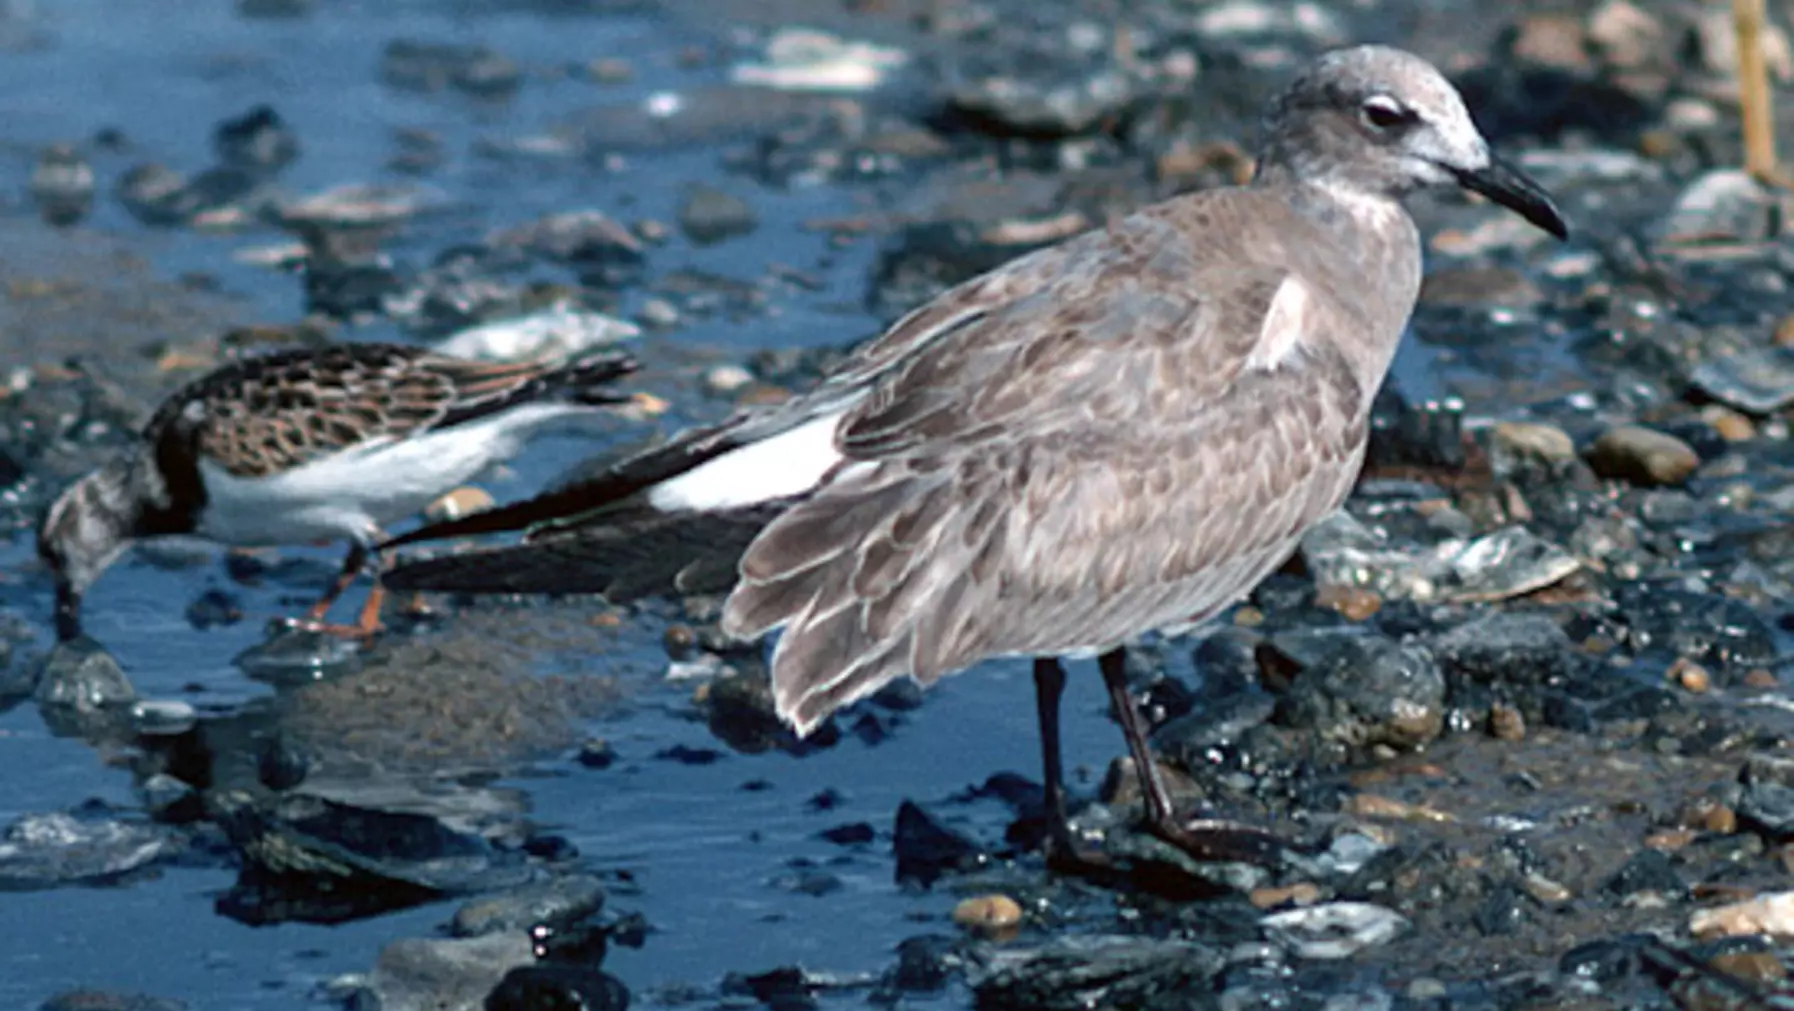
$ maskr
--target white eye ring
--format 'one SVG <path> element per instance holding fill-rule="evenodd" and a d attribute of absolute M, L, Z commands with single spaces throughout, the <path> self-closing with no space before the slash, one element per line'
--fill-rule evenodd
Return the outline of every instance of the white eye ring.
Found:
<path fill-rule="evenodd" d="M 1386 94 L 1373 94 L 1364 100 L 1362 107 L 1363 118 L 1372 127 L 1380 130 L 1392 128 L 1415 119 L 1415 114 L 1398 100 Z"/>

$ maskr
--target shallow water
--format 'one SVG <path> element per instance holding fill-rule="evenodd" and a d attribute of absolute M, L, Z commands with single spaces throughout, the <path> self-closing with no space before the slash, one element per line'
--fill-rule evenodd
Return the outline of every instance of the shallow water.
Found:
<path fill-rule="evenodd" d="M 615 174 L 566 161 L 492 162 L 467 153 L 474 138 L 528 135 L 581 108 L 719 80 L 720 68 L 680 69 L 674 57 L 704 26 L 640 11 L 578 17 L 492 13 L 484 3 L 327 3 L 303 21 L 241 21 L 223 0 L 179 5 L 63 0 L 35 7 L 44 46 L 0 54 L 5 126 L 0 169 L 20 193 L 39 145 L 116 126 L 132 141 L 132 153 L 95 155 L 103 195 L 88 228 L 152 261 L 155 277 L 208 274 L 222 287 L 227 322 L 290 321 L 302 309 L 293 278 L 231 261 L 232 250 L 282 240 L 266 230 L 233 237 L 144 229 L 103 193 L 114 177 L 145 157 L 191 171 L 205 166 L 211 127 L 266 100 L 298 131 L 304 154 L 281 181 L 294 192 L 381 178 L 395 127 L 423 127 L 441 134 L 451 157 L 426 183 L 447 191 L 451 204 L 392 250 L 420 261 L 442 245 L 558 209 L 597 207 L 620 217 L 670 220 L 686 183 L 708 179 L 749 197 L 762 218 L 755 236 L 699 250 L 680 240 L 650 253 L 650 275 L 690 267 L 752 282 L 775 260 L 815 274 L 819 291 L 776 287 L 770 316 L 745 322 L 698 320 L 640 342 L 652 378 L 684 381 L 687 359 L 857 340 L 878 325 L 861 307 L 874 244 L 833 251 L 800 221 L 861 210 L 862 193 L 826 188 L 777 193 L 722 174 L 712 149 L 631 155 Z M 951 891 L 908 893 L 893 884 L 888 829 L 901 798 L 936 802 L 1001 770 L 1036 773 L 1032 692 L 1025 665 L 997 662 L 944 684 L 879 747 L 853 740 L 809 757 L 729 755 L 709 766 L 654 759 L 669 746 L 717 747 L 703 724 L 684 717 L 689 686 L 662 682 L 656 623 L 649 619 L 616 650 L 585 661 L 588 673 L 617 675 L 627 702 L 583 730 L 614 742 L 621 761 L 599 772 L 550 754 L 499 784 L 527 794 L 532 819 L 573 841 L 595 868 L 630 872 L 639 889 L 613 895 L 610 908 L 642 911 L 655 930 L 641 950 L 616 950 L 607 964 L 648 1005 L 657 989 L 684 982 L 710 988 L 728 971 L 758 972 L 791 962 L 838 973 L 875 972 L 889 966 L 896 942 L 926 930 L 950 930 Z M 433 932 L 454 909 L 446 902 L 331 928 L 296 924 L 251 929 L 213 911 L 233 875 L 226 870 L 173 868 L 118 886 L 0 895 L 0 1007 L 29 1007 L 65 987 L 92 986 L 181 998 L 196 1008 L 288 1008 L 316 1001 L 316 983 L 369 968 L 384 942 Z M 224 709 L 271 693 L 231 663 L 305 587 L 237 587 L 249 617 L 235 626 L 196 633 L 182 619 L 183 606 L 209 585 L 229 586 L 218 564 L 168 570 L 130 561 L 113 570 L 89 598 L 89 630 L 122 660 L 141 694 Z M 68 808 L 92 797 L 134 809 L 128 774 L 85 743 L 53 737 L 30 704 L 0 714 L 0 818 Z M 488 45 L 525 65 L 527 81 L 512 101 L 491 107 L 456 94 L 395 93 L 377 81 L 380 49 L 397 36 Z M 1066 705 L 1068 756 L 1089 777 L 1123 749 L 1092 670 L 1077 667 Z M 594 448 L 588 441 L 547 440 L 490 489 L 502 499 L 527 493 Z M 22 538 L 0 553 L 9 580 L 0 599 L 28 615 L 46 638 L 47 596 Z M 89 266 L 61 258 L 66 240 L 36 226 L 15 202 L 12 255 L 45 277 Z M 629 56 L 637 74 L 628 84 L 600 87 L 560 71 L 607 54 Z M 1411 396 L 1439 393 L 1432 348 L 1409 346 L 1397 370 Z M 807 860 L 839 878 L 841 889 L 819 898 L 791 892 L 779 879 Z M 882 833 L 866 850 L 843 849 L 816 837 L 820 829 L 863 819 Z M 983 805 L 963 812 L 975 835 L 997 838 L 1004 812 Z M 670 423 L 722 408 L 680 396 Z M 839 808 L 817 813 L 805 802 L 830 788 L 845 796 Z M 335 560 L 329 552 L 288 552 L 314 558 L 319 583 Z M 391 337 L 388 327 L 369 327 L 355 337 Z"/>

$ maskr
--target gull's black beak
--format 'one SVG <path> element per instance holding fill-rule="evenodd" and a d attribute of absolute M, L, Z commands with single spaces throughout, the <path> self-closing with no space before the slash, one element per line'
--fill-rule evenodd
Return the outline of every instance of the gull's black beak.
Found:
<path fill-rule="evenodd" d="M 1562 240 L 1568 238 L 1568 226 L 1558 209 L 1542 187 L 1511 164 L 1492 155 L 1490 162 L 1485 168 L 1473 171 L 1450 168 L 1460 185 L 1484 196 L 1512 210 L 1532 224 Z"/>

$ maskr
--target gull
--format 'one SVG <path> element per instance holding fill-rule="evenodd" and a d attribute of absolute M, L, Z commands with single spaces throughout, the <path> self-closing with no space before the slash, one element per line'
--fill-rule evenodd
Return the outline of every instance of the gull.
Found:
<path fill-rule="evenodd" d="M 628 355 L 607 352 L 560 364 L 475 362 L 392 344 L 360 343 L 241 357 L 188 384 L 163 401 L 128 451 L 70 484 L 49 507 L 38 530 L 38 552 L 55 580 L 55 629 L 61 642 L 82 636 L 81 607 L 87 589 L 136 539 L 191 535 L 237 547 L 347 540 L 351 544 L 338 578 L 308 614 L 307 623 L 322 631 L 366 636 L 376 631 L 384 594 L 378 579 L 356 626 L 323 625 L 328 609 L 365 568 L 384 525 L 418 512 L 433 500 L 519 452 L 525 441 L 544 427 L 622 400 L 605 387 L 637 367 Z"/>
<path fill-rule="evenodd" d="M 536 499 L 413 532 L 389 544 L 529 528 L 522 543 L 405 562 L 390 575 L 392 586 L 470 592 L 601 592 L 615 601 L 654 594 L 728 591 L 721 627 L 742 640 L 783 629 L 769 660 L 776 711 L 801 737 L 837 710 L 906 675 L 925 686 L 991 657 L 1032 660 L 1052 860 L 1080 861 L 1065 818 L 1058 719 L 1066 659 L 1095 657 L 1139 775 L 1151 830 L 1190 849 L 1202 843 L 1178 817 L 1149 750 L 1145 722 L 1127 694 L 1124 645 L 1145 633 L 1192 631 L 1238 600 L 1293 553 L 1301 534 L 1344 503 L 1364 460 L 1370 411 L 1415 305 L 1422 274 L 1420 237 L 1402 198 L 1426 187 L 1462 187 L 1487 197 L 1562 240 L 1568 227 L 1546 192 L 1489 149 L 1455 88 L 1427 61 L 1398 49 L 1364 45 L 1323 54 L 1269 104 L 1250 183 L 1177 196 L 961 283 L 900 319 L 807 394 L 778 406 L 749 409 Z"/>

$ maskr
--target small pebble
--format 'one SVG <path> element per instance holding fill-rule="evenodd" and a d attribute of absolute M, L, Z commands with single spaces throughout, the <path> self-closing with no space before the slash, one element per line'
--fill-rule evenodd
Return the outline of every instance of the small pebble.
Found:
<path fill-rule="evenodd" d="M 1575 457 L 1574 442 L 1568 434 L 1558 427 L 1543 423 L 1520 421 L 1503 421 L 1494 426 L 1492 436 L 1495 447 L 1517 458 L 1537 460 L 1555 464 L 1568 462 Z"/>
<path fill-rule="evenodd" d="M 1688 444 L 1672 435 L 1639 425 L 1620 425 L 1606 431 L 1589 451 L 1589 462 L 1599 476 L 1642 485 L 1676 485 L 1685 482 L 1700 464 L 1700 457 Z"/>
<path fill-rule="evenodd" d="M 689 239 L 700 245 L 712 244 L 728 238 L 752 232 L 758 225 L 756 212 L 745 200 L 712 187 L 700 184 L 692 187 L 678 213 L 679 227 Z"/>
<path fill-rule="evenodd" d="M 654 244 L 663 244 L 671 238 L 672 232 L 670 227 L 665 223 L 655 219 L 647 218 L 637 222 L 632 226 L 634 233 L 641 241 Z"/>
<path fill-rule="evenodd" d="M 1756 427 L 1749 417 L 1733 409 L 1713 403 L 1702 410 L 1702 417 L 1722 439 L 1728 442 L 1739 442 L 1748 441 L 1756 437 Z"/>
<path fill-rule="evenodd" d="M 1570 889 L 1562 884 L 1538 874 L 1534 873 L 1525 875 L 1522 884 L 1527 893 L 1537 900 L 1548 905 L 1560 905 L 1569 901 L 1574 897 Z"/>
<path fill-rule="evenodd" d="M 1362 622 L 1372 617 L 1381 609 L 1383 602 L 1381 596 L 1368 587 L 1349 585 L 1329 584 L 1318 587 L 1315 600 L 1316 605 L 1334 610 L 1349 621 Z"/>
<path fill-rule="evenodd" d="M 1346 803 L 1346 812 L 1360 817 L 1415 822 L 1449 823 L 1458 820 L 1448 813 L 1436 809 L 1375 794 L 1359 793 L 1351 796 Z"/>
<path fill-rule="evenodd" d="M 1708 797 L 1696 800 L 1683 812 L 1678 820 L 1682 826 L 1698 828 L 1706 832 L 1729 835 L 1737 831 L 1737 814 L 1733 808 L 1712 798 Z"/>
<path fill-rule="evenodd" d="M 1711 687 L 1711 676 L 1704 667 L 1682 656 L 1672 663 L 1667 672 L 1668 679 L 1677 683 L 1687 691 L 1698 694 L 1706 693 Z"/>
<path fill-rule="evenodd" d="M 432 523 L 450 521 L 492 508 L 496 503 L 492 496 L 482 489 L 472 486 L 462 486 L 443 495 L 426 507 L 424 517 Z"/>
<path fill-rule="evenodd" d="M 644 302 L 637 316 L 638 321 L 646 327 L 665 329 L 677 326 L 681 318 L 679 311 L 668 301 L 658 298 L 650 298 Z"/>
<path fill-rule="evenodd" d="M 1321 899 L 1321 892 L 1318 886 L 1307 882 L 1299 882 L 1291 885 L 1279 887 L 1262 887 L 1254 889 L 1248 894 L 1249 901 L 1257 908 L 1268 910 L 1286 905 L 1301 906 L 1311 906 Z"/>
<path fill-rule="evenodd" d="M 952 916 L 954 922 L 965 929 L 991 936 L 1007 934 L 1015 930 L 1021 923 L 1024 911 L 1015 899 L 999 893 L 973 897 L 963 900 L 955 907 Z"/>
<path fill-rule="evenodd" d="M 1676 852 L 1685 848 L 1696 840 L 1698 834 L 1689 829 L 1672 829 L 1653 833 L 1645 838 L 1644 844 L 1647 848 L 1668 853 Z"/>
<path fill-rule="evenodd" d="M 691 657 L 699 642 L 697 632 L 687 625 L 677 623 L 668 626 L 663 634 L 663 646 L 669 657 L 675 660 L 685 660 Z"/>
<path fill-rule="evenodd" d="M 1518 742 L 1525 739 L 1527 730 L 1524 716 L 1518 708 L 1504 703 L 1497 703 L 1491 706 L 1489 729 L 1492 736 L 1500 740 L 1510 742 Z"/>
<path fill-rule="evenodd" d="M 587 768 L 596 769 L 606 769 L 615 763 L 617 756 L 614 746 L 606 739 L 592 739 L 583 743 L 576 758 L 579 764 Z"/>
<path fill-rule="evenodd" d="M 703 381 L 706 391 L 714 395 L 723 396 L 730 396 L 749 386 L 755 381 L 751 372 L 741 366 L 729 364 L 713 367 L 704 374 Z"/>

